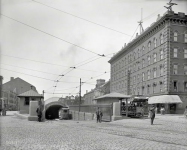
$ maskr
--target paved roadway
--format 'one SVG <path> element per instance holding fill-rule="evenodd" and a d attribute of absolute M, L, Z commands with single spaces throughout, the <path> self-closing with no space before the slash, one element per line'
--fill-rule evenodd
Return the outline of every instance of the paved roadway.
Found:
<path fill-rule="evenodd" d="M 76 121 L 72 120 L 66 121 L 58 120 L 60 121 L 55 121 L 37 122 L 29 121 L 25 119 L 21 119 L 14 115 L 13 112 L 7 112 L 8 116 L 0 116 L 1 142 L 0 150 L 5 150 L 187 150 L 187 119 L 180 115 L 157 115 L 153 125 L 150 125 L 150 119 L 126 119 L 109 123 L 110 122 L 97 123 L 94 121 Z"/>

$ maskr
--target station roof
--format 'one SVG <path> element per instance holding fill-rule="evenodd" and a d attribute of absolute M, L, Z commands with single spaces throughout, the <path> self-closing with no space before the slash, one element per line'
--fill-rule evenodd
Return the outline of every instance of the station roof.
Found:
<path fill-rule="evenodd" d="M 122 99 L 131 98 L 131 95 L 125 95 L 120 93 L 114 92 L 108 94 L 95 98 L 95 100 L 96 100 L 108 98 L 115 98 Z"/>
<path fill-rule="evenodd" d="M 41 97 L 42 99 L 43 95 L 41 94 L 40 94 L 32 89 L 30 90 L 25 92 L 17 96 L 20 97 Z"/>

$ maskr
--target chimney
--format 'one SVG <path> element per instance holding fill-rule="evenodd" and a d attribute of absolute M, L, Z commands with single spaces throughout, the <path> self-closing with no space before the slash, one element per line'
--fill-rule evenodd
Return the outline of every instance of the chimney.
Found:
<path fill-rule="evenodd" d="M 31 86 L 31 89 L 33 89 L 33 86 Z"/>
<path fill-rule="evenodd" d="M 14 80 L 14 77 L 12 77 L 11 76 L 10 81 Z"/>
<path fill-rule="evenodd" d="M 138 35 L 138 33 L 136 33 L 136 38 Z"/>
<path fill-rule="evenodd" d="M 86 90 L 86 93 L 88 93 L 88 90 Z"/>

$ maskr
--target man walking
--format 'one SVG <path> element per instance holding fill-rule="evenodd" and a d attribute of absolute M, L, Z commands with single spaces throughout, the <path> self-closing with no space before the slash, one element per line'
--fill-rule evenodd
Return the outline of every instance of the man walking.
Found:
<path fill-rule="evenodd" d="M 97 123 L 100 122 L 100 111 L 98 106 L 96 113 L 97 121 Z"/>
<path fill-rule="evenodd" d="M 39 106 L 36 111 L 38 116 L 38 121 L 41 122 L 42 114 L 42 112 Z"/>
<path fill-rule="evenodd" d="M 99 121 L 101 124 L 103 114 L 101 110 L 99 112 Z"/>
<path fill-rule="evenodd" d="M 150 111 L 151 124 L 152 126 L 153 124 L 153 122 L 155 118 L 155 109 L 153 104 L 152 109 L 151 107 L 149 111 Z"/>

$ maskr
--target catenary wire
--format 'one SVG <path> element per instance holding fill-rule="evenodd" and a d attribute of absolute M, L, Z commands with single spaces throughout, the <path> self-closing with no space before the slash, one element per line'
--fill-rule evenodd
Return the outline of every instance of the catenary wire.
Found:
<path fill-rule="evenodd" d="M 15 21 L 19 23 L 29 27 L 33 29 L 43 33 L 57 39 L 70 44 L 74 46 L 89 52 L 100 56 L 102 57 L 102 55 L 87 49 L 75 44 L 63 39 L 51 34 L 36 28 L 27 24 L 17 20 L 8 16 L 1 13 L 2 16 L 10 19 L 11 20 Z"/>
<path fill-rule="evenodd" d="M 72 16 L 80 19 L 88 22 L 102 27 L 116 32 L 123 34 L 127 36 L 131 36 L 127 34 L 120 31 L 118 31 L 116 30 L 105 26 L 94 22 L 87 19 L 85 19 L 81 17 L 75 15 L 61 10 L 51 6 L 45 4 L 34 0 L 32 0 L 32 1 L 40 4 L 50 8 L 61 12 Z"/>

